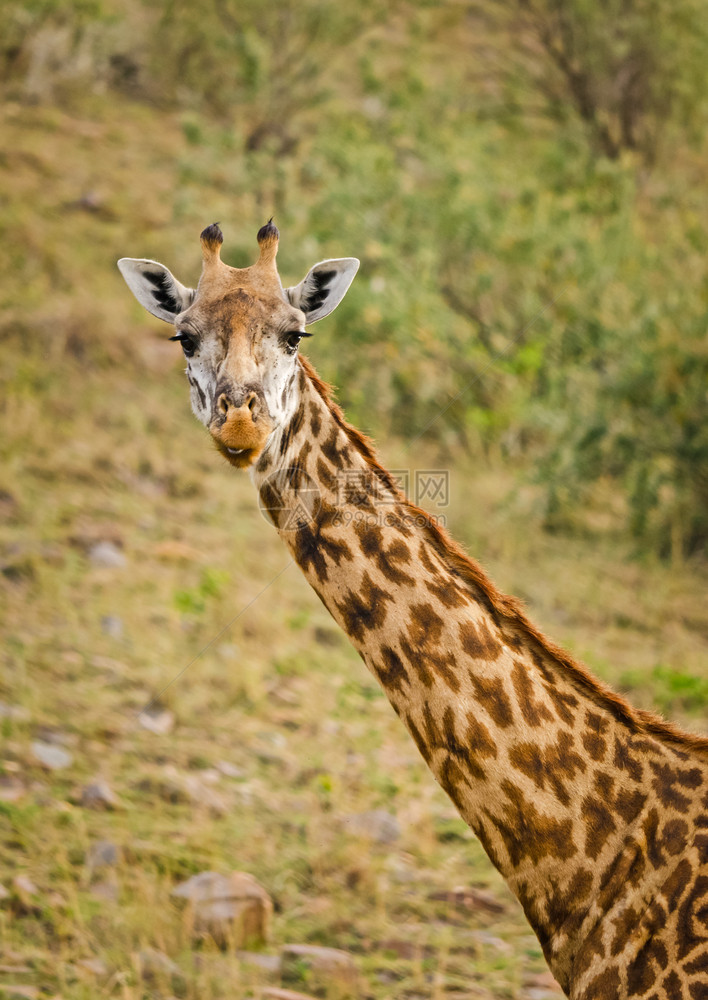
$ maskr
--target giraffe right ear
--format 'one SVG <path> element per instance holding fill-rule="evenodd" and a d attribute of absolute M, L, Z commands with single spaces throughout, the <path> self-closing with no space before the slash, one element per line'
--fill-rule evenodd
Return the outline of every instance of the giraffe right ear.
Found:
<path fill-rule="evenodd" d="M 139 302 L 153 315 L 171 324 L 177 315 L 186 309 L 193 301 L 196 293 L 194 289 L 187 288 L 177 281 L 165 266 L 153 260 L 143 259 L 122 258 L 117 262 L 124 279 Z"/>

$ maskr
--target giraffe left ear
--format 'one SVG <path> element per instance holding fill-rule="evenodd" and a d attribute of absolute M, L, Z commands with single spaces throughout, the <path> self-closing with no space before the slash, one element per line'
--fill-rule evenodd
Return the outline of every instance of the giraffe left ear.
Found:
<path fill-rule="evenodd" d="M 298 285 L 285 289 L 285 293 L 292 305 L 302 310 L 306 316 L 306 324 L 312 323 L 326 316 L 334 310 L 346 293 L 359 267 L 359 260 L 355 258 L 343 258 L 322 261 L 313 266 L 306 276 Z"/>
<path fill-rule="evenodd" d="M 172 323 L 176 315 L 187 309 L 194 299 L 196 292 L 182 285 L 165 266 L 153 260 L 143 259 L 121 258 L 117 264 L 127 284 L 137 299 L 149 312 L 168 323 Z"/>

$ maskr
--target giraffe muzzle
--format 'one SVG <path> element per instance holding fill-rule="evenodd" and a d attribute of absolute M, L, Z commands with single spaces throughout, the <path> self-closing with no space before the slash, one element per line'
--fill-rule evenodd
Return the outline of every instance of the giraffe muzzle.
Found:
<path fill-rule="evenodd" d="M 231 464 L 239 468 L 244 468 L 250 465 L 260 454 L 273 428 L 262 398 L 253 389 L 238 394 L 226 391 L 218 392 L 213 420 L 209 429 L 218 449 Z"/>

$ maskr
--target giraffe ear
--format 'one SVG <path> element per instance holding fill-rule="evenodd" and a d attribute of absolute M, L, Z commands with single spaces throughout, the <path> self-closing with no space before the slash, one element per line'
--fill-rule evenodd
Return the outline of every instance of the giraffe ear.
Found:
<path fill-rule="evenodd" d="M 122 258 L 117 263 L 126 282 L 138 301 L 153 315 L 172 324 L 175 317 L 191 304 L 196 294 L 195 290 L 187 288 L 177 281 L 165 266 L 153 260 L 143 259 Z"/>
<path fill-rule="evenodd" d="M 292 305 L 302 310 L 306 316 L 306 324 L 312 323 L 326 316 L 334 310 L 346 293 L 359 267 L 359 260 L 355 258 L 343 258 L 326 260 L 315 264 L 299 284 L 284 290 Z"/>

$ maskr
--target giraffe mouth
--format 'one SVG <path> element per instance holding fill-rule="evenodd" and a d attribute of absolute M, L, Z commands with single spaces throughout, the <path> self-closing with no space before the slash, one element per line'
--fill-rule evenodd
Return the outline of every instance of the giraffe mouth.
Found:
<path fill-rule="evenodd" d="M 242 448 L 235 448 L 227 445 L 215 438 L 214 439 L 215 443 L 219 451 L 230 464 L 237 468 L 246 468 L 251 465 L 261 452 L 261 448 L 246 447 Z"/>
<path fill-rule="evenodd" d="M 272 428 L 271 422 L 263 416 L 255 421 L 251 412 L 247 407 L 242 407 L 232 413 L 222 422 L 215 420 L 210 428 L 211 435 L 219 451 L 230 464 L 237 468 L 247 468 L 257 459 L 265 446 Z"/>

